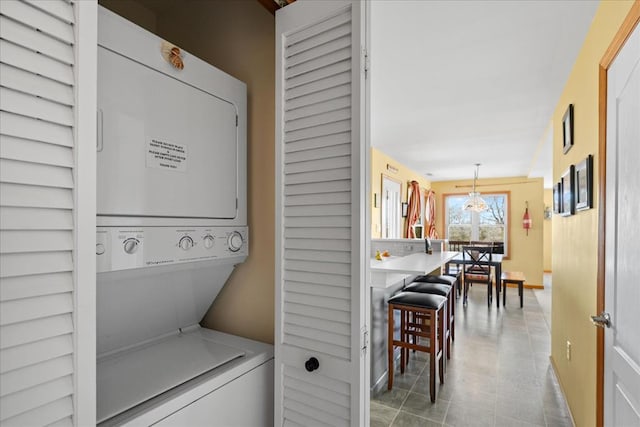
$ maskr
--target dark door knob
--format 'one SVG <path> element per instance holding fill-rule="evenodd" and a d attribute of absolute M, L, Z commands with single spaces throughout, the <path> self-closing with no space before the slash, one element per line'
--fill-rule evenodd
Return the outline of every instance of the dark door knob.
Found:
<path fill-rule="evenodd" d="M 310 359 L 305 362 L 305 369 L 309 372 L 311 372 L 319 368 L 319 362 L 317 358 L 313 357 L 310 358 Z"/>

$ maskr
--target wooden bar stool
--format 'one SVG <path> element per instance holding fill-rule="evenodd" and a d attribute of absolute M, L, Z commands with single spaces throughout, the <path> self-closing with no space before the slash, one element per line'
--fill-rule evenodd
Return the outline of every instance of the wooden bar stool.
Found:
<path fill-rule="evenodd" d="M 424 282 L 413 282 L 406 286 L 402 291 L 409 292 L 413 292 L 437 295 L 447 298 L 446 311 L 444 317 L 447 321 L 445 323 L 444 328 L 446 347 L 446 351 L 447 359 L 450 359 L 452 334 L 453 316 L 453 307 L 455 304 L 455 292 L 453 287 L 445 284 Z"/>
<path fill-rule="evenodd" d="M 422 275 L 416 277 L 412 282 L 421 282 L 446 285 L 452 287 L 452 293 L 455 294 L 457 289 L 459 294 L 461 284 L 458 278 L 448 275 Z M 448 311 L 449 325 L 451 340 L 455 342 L 455 308 L 456 302 L 454 298 L 450 298 Z"/>
<path fill-rule="evenodd" d="M 506 271 L 501 274 L 501 278 L 503 291 L 503 306 L 506 306 L 506 292 L 507 284 L 511 283 L 517 285 L 519 294 L 520 302 L 520 307 L 523 308 L 523 290 L 525 279 L 524 273 L 517 271 L 510 272 Z"/>
<path fill-rule="evenodd" d="M 392 389 L 394 373 L 394 347 L 401 347 L 401 373 L 404 373 L 406 355 L 410 349 L 430 353 L 430 396 L 433 403 L 436 399 L 436 362 L 439 362 L 439 371 L 440 383 L 444 383 L 444 358 L 442 357 L 444 332 L 444 316 L 447 299 L 438 295 L 409 292 L 400 292 L 388 300 L 388 390 Z M 399 310 L 401 315 L 400 340 L 394 339 L 394 311 Z M 425 345 L 418 341 L 420 337 L 428 339 L 429 343 Z"/>

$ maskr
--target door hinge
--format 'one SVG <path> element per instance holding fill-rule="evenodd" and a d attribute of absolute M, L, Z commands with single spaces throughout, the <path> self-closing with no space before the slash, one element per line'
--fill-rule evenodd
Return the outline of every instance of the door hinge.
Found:
<path fill-rule="evenodd" d="M 368 348 L 369 340 L 368 328 L 365 326 L 361 329 L 361 340 L 360 344 L 362 355 L 366 354 Z"/>
<path fill-rule="evenodd" d="M 362 48 L 362 56 L 364 75 L 365 79 L 369 78 L 368 77 L 368 73 L 370 69 L 370 60 L 368 52 L 366 48 Z"/>
<path fill-rule="evenodd" d="M 238 125 L 239 119 L 237 114 L 236 113 L 235 120 L 236 127 L 238 127 Z"/>

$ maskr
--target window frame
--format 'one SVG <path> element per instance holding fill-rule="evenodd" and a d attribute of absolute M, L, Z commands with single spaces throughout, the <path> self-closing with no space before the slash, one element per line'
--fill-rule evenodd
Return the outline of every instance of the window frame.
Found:
<path fill-rule="evenodd" d="M 505 190 L 501 191 L 482 192 L 481 197 L 488 196 L 503 195 L 506 197 L 505 228 L 504 251 L 503 260 L 507 260 L 510 259 L 511 244 L 511 191 Z M 468 193 L 446 193 L 442 195 L 442 213 L 443 235 L 445 239 L 449 239 L 448 220 L 448 209 L 447 198 L 452 197 L 468 197 Z M 472 228 L 474 223 L 473 216 L 478 214 L 474 212 L 471 212 L 472 216 Z M 479 226 L 479 221 L 476 221 L 476 226 Z"/>

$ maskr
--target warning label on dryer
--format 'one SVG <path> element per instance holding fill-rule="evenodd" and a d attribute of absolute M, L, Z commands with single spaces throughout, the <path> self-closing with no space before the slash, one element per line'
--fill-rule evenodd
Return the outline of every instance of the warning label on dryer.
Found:
<path fill-rule="evenodd" d="M 166 169 L 181 172 L 186 172 L 187 168 L 187 145 L 173 143 L 156 138 L 150 138 L 147 140 L 146 163 L 146 167 Z"/>

